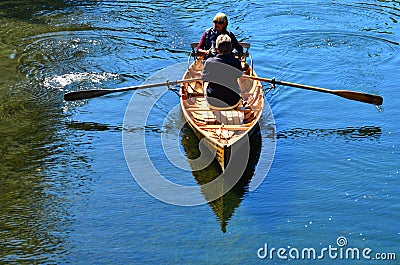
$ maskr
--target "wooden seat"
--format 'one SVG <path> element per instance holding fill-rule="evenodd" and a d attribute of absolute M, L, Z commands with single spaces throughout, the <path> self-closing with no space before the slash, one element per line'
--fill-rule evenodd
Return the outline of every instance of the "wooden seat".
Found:
<path fill-rule="evenodd" d="M 229 110 L 227 111 L 214 111 L 214 113 L 218 122 L 221 124 L 228 125 L 239 125 L 243 124 L 244 120 L 244 112 L 235 110 Z"/>

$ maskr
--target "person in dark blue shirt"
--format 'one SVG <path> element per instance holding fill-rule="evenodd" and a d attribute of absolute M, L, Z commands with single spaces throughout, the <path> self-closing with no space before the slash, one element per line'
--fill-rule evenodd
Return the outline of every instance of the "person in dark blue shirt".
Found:
<path fill-rule="evenodd" d="M 231 38 L 232 48 L 236 50 L 239 55 L 243 54 L 243 47 L 239 43 L 235 36 L 231 31 L 227 30 L 228 22 L 228 17 L 223 13 L 219 13 L 214 16 L 213 22 L 213 26 L 205 31 L 202 36 L 197 47 L 197 52 L 201 55 L 211 56 L 215 56 L 213 44 L 216 45 L 216 40 L 219 35 L 226 34 Z"/>
<path fill-rule="evenodd" d="M 216 41 L 216 49 L 218 54 L 214 57 L 211 57 L 206 60 L 202 74 L 202 81 L 209 82 L 206 91 L 206 99 L 211 108 L 220 109 L 232 109 L 239 105 L 241 98 L 240 92 L 241 92 L 238 82 L 238 78 L 242 76 L 242 69 L 241 62 L 236 58 L 232 52 L 232 45 L 231 38 L 227 35 L 219 35 Z"/>

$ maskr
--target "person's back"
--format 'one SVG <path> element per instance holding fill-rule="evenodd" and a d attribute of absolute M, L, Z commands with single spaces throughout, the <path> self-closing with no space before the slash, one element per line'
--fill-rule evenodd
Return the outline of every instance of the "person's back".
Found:
<path fill-rule="evenodd" d="M 209 81 L 206 92 L 206 97 L 208 102 L 211 107 L 218 108 L 235 108 L 239 103 L 241 98 L 240 93 L 240 89 L 237 80 L 242 74 L 242 69 L 240 61 L 232 54 L 232 46 L 230 37 L 227 35 L 220 35 L 217 39 L 216 47 L 218 52 L 217 56 L 210 58 L 206 60 L 202 76 L 204 81 Z"/>

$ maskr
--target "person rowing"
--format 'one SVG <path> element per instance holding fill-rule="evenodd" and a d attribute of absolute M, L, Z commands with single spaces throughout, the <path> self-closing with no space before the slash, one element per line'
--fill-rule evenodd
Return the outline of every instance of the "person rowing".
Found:
<path fill-rule="evenodd" d="M 231 31 L 227 30 L 228 22 L 228 18 L 226 14 L 222 13 L 217 13 L 214 17 L 213 22 L 213 26 L 205 31 L 202 35 L 197 47 L 197 53 L 201 55 L 205 55 L 206 57 L 215 56 L 216 54 L 216 41 L 218 36 L 223 35 L 227 35 L 231 38 L 232 48 L 236 50 L 239 56 L 243 54 L 243 47 L 239 43 L 235 36 Z"/>
<path fill-rule="evenodd" d="M 209 82 L 206 91 L 206 99 L 210 107 L 214 109 L 231 109 L 236 107 L 240 104 L 241 97 L 240 92 L 241 92 L 237 79 L 243 75 L 241 62 L 236 58 L 232 52 L 232 44 L 231 39 L 228 35 L 224 34 L 218 36 L 216 40 L 216 48 L 217 54 L 215 57 L 211 57 L 206 60 L 202 74 L 202 81 Z"/>

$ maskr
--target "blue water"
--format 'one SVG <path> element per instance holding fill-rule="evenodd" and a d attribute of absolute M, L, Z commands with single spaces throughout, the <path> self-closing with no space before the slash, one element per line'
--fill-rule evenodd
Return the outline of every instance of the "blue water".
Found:
<path fill-rule="evenodd" d="M 278 264 L 284 263 L 315 264 L 397 264 L 400 257 L 400 155 L 400 112 L 397 102 L 399 97 L 400 33 L 399 29 L 400 1 L 234 1 L 224 3 L 171 1 L 147 3 L 120 1 L 45 1 L 39 8 L 17 10 L 21 16 L 7 15 L 10 5 L 7 1 L 0 5 L 2 70 L 0 119 L 3 155 L 1 165 L 0 262 L 51 264 Z M 250 42 L 254 67 L 259 76 L 331 89 L 345 89 L 381 95 L 384 99 L 381 112 L 374 106 L 327 94 L 280 86 L 269 92 L 266 97 L 274 119 L 264 115 L 261 124 L 262 153 L 252 180 L 265 178 L 257 190 L 242 187 L 239 201 L 223 232 L 221 223 L 210 204 L 187 207 L 162 202 L 145 192 L 132 176 L 131 171 L 148 173 L 149 169 L 143 162 L 126 162 L 122 135 L 126 133 L 139 138 L 145 131 L 147 142 L 146 150 L 138 149 L 138 161 L 143 151 L 148 151 L 161 174 L 178 183 L 197 186 L 193 172 L 175 167 L 165 157 L 160 146 L 161 135 L 175 139 L 178 125 L 183 120 L 177 111 L 176 120 L 164 120 L 180 100 L 171 90 L 163 96 L 161 102 L 153 108 L 146 125 L 124 123 L 125 112 L 138 116 L 155 95 L 147 91 L 111 95 L 80 102 L 66 103 L 61 98 L 68 91 L 95 88 L 114 88 L 141 84 L 167 67 L 186 62 L 191 42 L 197 41 L 219 10 L 229 15 L 229 27 L 240 41 Z M 348 243 L 341 248 L 372 249 L 371 257 L 378 253 L 395 253 L 397 260 L 357 260 L 325 256 L 321 260 L 289 258 L 290 249 L 316 248 L 318 256 L 322 248 L 337 247 L 338 237 L 345 237 Z M 272 143 L 276 145 L 271 169 L 263 158 Z M 276 251 L 261 260 L 256 253 L 267 244 Z M 130 105 L 132 96 L 144 98 L 143 104 Z M 278 248 L 284 248 L 290 261 L 278 257 Z M 177 136 L 175 145 L 185 154 L 182 140 Z M 170 79 L 180 78 L 182 72 L 176 71 Z M 183 136 L 193 139 L 190 133 Z"/>

